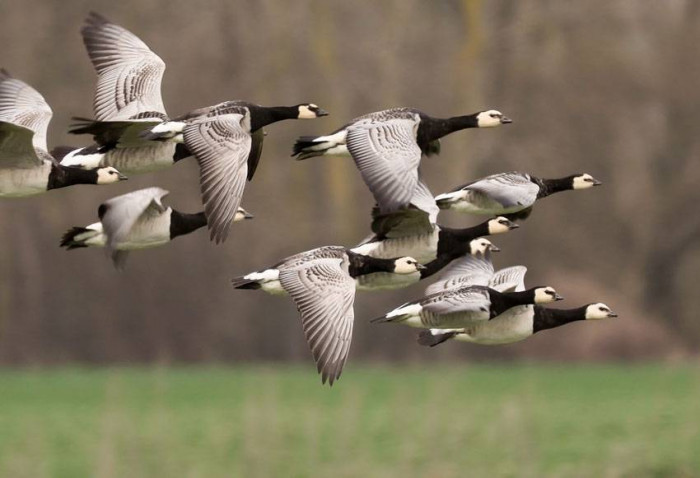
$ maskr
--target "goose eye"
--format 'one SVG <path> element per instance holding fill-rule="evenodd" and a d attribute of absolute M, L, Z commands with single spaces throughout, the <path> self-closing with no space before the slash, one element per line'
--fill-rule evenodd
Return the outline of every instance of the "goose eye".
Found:
<path fill-rule="evenodd" d="M 491 113 L 490 116 L 492 118 L 498 118 L 502 116 L 500 115 L 495 113 Z"/>

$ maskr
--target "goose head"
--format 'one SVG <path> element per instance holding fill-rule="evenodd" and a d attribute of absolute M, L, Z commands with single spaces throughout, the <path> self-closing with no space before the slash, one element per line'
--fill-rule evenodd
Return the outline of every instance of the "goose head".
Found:
<path fill-rule="evenodd" d="M 421 271 L 426 268 L 415 259 L 406 255 L 405 257 L 401 257 L 394 260 L 394 268 L 393 272 L 396 274 L 410 274 Z"/>
<path fill-rule="evenodd" d="M 596 186 L 602 185 L 602 182 L 597 180 L 589 174 L 583 173 L 572 177 L 572 190 L 587 189 Z"/>
<path fill-rule="evenodd" d="M 587 306 L 585 310 L 585 320 L 598 320 L 608 318 L 617 317 L 618 315 L 611 310 L 608 306 L 602 303 L 595 303 Z"/>
<path fill-rule="evenodd" d="M 233 222 L 236 222 L 241 221 L 246 219 L 250 219 L 254 218 L 254 215 L 248 212 L 244 209 L 242 207 L 238 207 L 238 208 L 234 216 Z"/>
<path fill-rule="evenodd" d="M 492 127 L 496 127 L 505 124 L 512 123 L 512 120 L 504 115 L 500 112 L 496 110 L 486 110 L 488 111 L 483 111 L 477 114 L 476 118 L 477 120 L 477 125 L 479 128 Z"/>
<path fill-rule="evenodd" d="M 544 304 L 551 303 L 556 301 L 563 300 L 563 297 L 558 294 L 553 287 L 547 286 L 543 287 L 538 287 L 534 289 L 534 304 Z"/>
<path fill-rule="evenodd" d="M 298 111 L 297 119 L 313 119 L 329 115 L 329 113 L 312 103 L 307 103 L 303 104 L 297 105 Z"/>
<path fill-rule="evenodd" d="M 478 238 L 473 240 L 469 242 L 470 249 L 469 253 L 472 255 L 485 254 L 488 252 L 500 252 L 500 249 L 492 243 L 492 242 L 485 238 Z"/>
<path fill-rule="evenodd" d="M 499 216 L 488 221 L 488 231 L 490 235 L 505 233 L 520 226 L 503 216 Z"/>
<path fill-rule="evenodd" d="M 101 167 L 95 169 L 96 173 L 96 177 L 95 184 L 102 185 L 116 183 L 120 181 L 127 180 L 127 176 L 120 173 L 116 168 L 110 166 L 108 167 Z"/>

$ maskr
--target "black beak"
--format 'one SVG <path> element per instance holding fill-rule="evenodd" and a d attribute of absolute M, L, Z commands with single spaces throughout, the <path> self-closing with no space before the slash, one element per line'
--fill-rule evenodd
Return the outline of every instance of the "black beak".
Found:
<path fill-rule="evenodd" d="M 320 108 L 318 108 L 315 112 L 317 117 L 319 117 L 328 116 L 329 114 L 328 112 Z"/>
<path fill-rule="evenodd" d="M 619 317 L 618 316 L 618 314 L 611 312 L 608 315 L 608 317 L 615 318 Z"/>
<path fill-rule="evenodd" d="M 554 301 L 555 299 L 555 301 L 559 301 L 564 300 L 564 297 L 558 294 L 558 293 L 556 294 L 555 295 Z"/>
<path fill-rule="evenodd" d="M 599 186 L 603 184 L 602 182 L 594 178 L 593 179 L 593 186 Z"/>
<path fill-rule="evenodd" d="M 501 250 L 501 249 L 494 245 L 491 245 L 489 249 L 492 252 L 500 252 Z"/>
<path fill-rule="evenodd" d="M 512 119 L 509 118 L 505 116 L 502 116 L 500 122 L 503 124 L 508 124 L 513 122 Z"/>
<path fill-rule="evenodd" d="M 512 222 L 511 222 L 508 227 L 512 230 L 512 229 L 516 229 L 520 227 L 520 225 L 516 223 Z"/>
<path fill-rule="evenodd" d="M 253 219 L 255 216 L 252 214 L 246 211 L 245 213 L 244 211 L 244 219 Z"/>
<path fill-rule="evenodd" d="M 118 178 L 121 182 L 122 181 L 128 180 L 128 177 L 125 175 L 121 173 L 118 173 Z"/>
<path fill-rule="evenodd" d="M 428 268 L 425 265 L 421 264 L 416 264 L 416 268 L 419 270 L 424 270 Z"/>

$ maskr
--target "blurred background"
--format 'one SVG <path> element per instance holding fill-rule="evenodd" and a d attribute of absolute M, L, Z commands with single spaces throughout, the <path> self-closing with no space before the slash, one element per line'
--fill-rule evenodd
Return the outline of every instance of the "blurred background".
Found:
<path fill-rule="evenodd" d="M 658 362 L 674 364 L 695 362 L 700 343 L 699 296 L 695 294 L 700 264 L 700 215 L 697 211 L 700 143 L 697 86 L 700 82 L 700 2 L 685 0 L 658 2 L 591 0 L 586 2 L 481 0 L 352 0 L 108 1 L 0 1 L 0 65 L 41 92 L 54 110 L 48 145 L 86 145 L 91 139 L 65 134 L 73 116 L 91 116 L 95 76 L 78 32 L 90 9 L 138 34 L 167 64 L 162 91 L 168 113 L 174 115 L 229 99 L 243 99 L 270 106 L 314 102 L 332 114 L 319 120 L 282 122 L 269 127 L 263 157 L 254 181 L 246 189 L 243 205 L 256 219 L 236 224 L 229 241 L 216 247 L 202 230 L 157 249 L 132 253 L 125 272 L 116 272 L 102 250 L 62 251 L 57 245 L 65 229 L 97 221 L 97 206 L 108 198 L 143 187 L 158 186 L 171 190 L 167 203 L 188 213 L 200 210 L 196 162 L 190 158 L 165 171 L 139 176 L 114 187 L 73 187 L 32 198 L 0 201 L 0 363 L 9 366 L 124 364 L 274 364 L 298 362 L 297 378 L 322 393 L 292 300 L 232 289 L 228 279 L 272 264 L 290 254 L 329 244 L 353 246 L 368 234 L 372 198 L 349 158 L 314 158 L 300 163 L 289 157 L 297 136 L 328 133 L 358 115 L 395 106 L 413 106 L 440 118 L 496 108 L 515 121 L 504 128 L 458 132 L 442 140 L 442 155 L 424 160 L 422 171 L 434 195 L 487 174 L 513 170 L 553 178 L 586 171 L 605 184 L 596 190 L 561 194 L 541 202 L 521 229 L 492 239 L 503 251 L 494 258 L 495 266 L 526 265 L 529 285 L 552 284 L 566 299 L 561 308 L 603 301 L 621 316 L 616 320 L 572 324 L 509 346 L 485 347 L 450 344 L 432 349 L 418 347 L 412 328 L 370 325 L 368 320 L 422 294 L 425 283 L 397 292 L 357 293 L 354 342 L 345 374 L 333 392 L 346 394 L 376 362 L 428 367 L 464 367 L 477 361 L 498 360 L 495 371 L 518 370 L 520 362 Z M 446 212 L 439 221 L 454 228 L 474 225 L 482 219 Z M 679 468 L 660 468 L 663 476 L 695 476 L 685 463 Z M 528 476 L 575 476 L 532 465 Z M 526 397 L 539 401 L 531 387 L 537 378 L 523 381 Z M 627 450 L 619 456 L 638 456 L 645 447 Z M 658 400 L 654 406 L 673 408 L 677 403 Z M 360 395 L 336 395 L 353 404 Z M 665 388 L 664 381 L 656 381 L 650 390 Z M 442 476 L 454 472 L 443 461 Z M 450 390 L 448 378 L 436 390 Z M 28 398 L 18 391 L 17 404 Z M 592 379 L 586 387 L 600 389 Z"/>

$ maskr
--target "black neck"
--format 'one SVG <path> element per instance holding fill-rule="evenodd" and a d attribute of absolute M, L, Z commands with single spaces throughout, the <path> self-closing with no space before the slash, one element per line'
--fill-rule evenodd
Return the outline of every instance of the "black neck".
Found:
<path fill-rule="evenodd" d="M 501 293 L 493 289 L 489 289 L 491 304 L 491 309 L 494 316 L 498 315 L 513 307 L 521 305 L 533 304 L 535 299 L 534 288 L 525 290 L 526 291 Z"/>
<path fill-rule="evenodd" d="M 418 131 L 418 139 L 419 145 L 423 144 L 427 146 L 430 143 L 454 132 L 465 129 L 478 127 L 477 113 L 468 115 L 452 117 L 444 119 L 442 118 L 434 118 L 427 116 L 422 116 Z"/>
<path fill-rule="evenodd" d="M 354 278 L 363 275 L 378 272 L 393 272 L 395 267 L 394 259 L 381 259 L 354 253 L 348 250 L 349 262 L 349 275 Z"/>
<path fill-rule="evenodd" d="M 248 108 L 251 113 L 251 132 L 254 132 L 267 125 L 280 121 L 290 119 L 298 119 L 299 113 L 299 106 L 284 106 L 266 107 L 249 105 Z"/>
<path fill-rule="evenodd" d="M 437 255 L 440 256 L 446 255 L 450 257 L 450 260 L 470 252 L 470 242 L 475 239 L 484 236 L 490 235 L 489 230 L 489 220 L 478 225 L 468 228 L 458 229 L 448 228 L 441 226 L 438 238 L 438 246 Z"/>
<path fill-rule="evenodd" d="M 573 309 L 550 309 L 539 306 L 534 306 L 534 314 L 533 333 L 557 327 L 572 322 L 585 319 L 586 310 L 587 306 Z"/>
<path fill-rule="evenodd" d="M 81 168 L 61 166 L 54 163 L 50 172 L 47 187 L 47 189 L 56 189 L 78 184 L 96 184 L 98 177 L 96 169 L 86 170 Z"/>
<path fill-rule="evenodd" d="M 552 179 L 539 179 L 539 181 L 536 181 L 540 187 L 540 190 L 538 194 L 538 198 L 542 198 L 555 193 L 559 192 L 573 189 L 573 180 L 575 176 L 569 176 L 564 178 Z"/>
<path fill-rule="evenodd" d="M 420 270 L 421 280 L 431 276 L 439 271 L 443 268 L 447 266 L 450 262 L 456 258 L 450 253 L 447 253 L 440 255 L 435 259 L 425 264 L 423 264 L 425 268 Z M 457 256 L 463 255 L 462 253 Z"/>
<path fill-rule="evenodd" d="M 192 232 L 206 225 L 208 223 L 204 212 L 194 213 L 195 214 L 182 213 L 173 209 L 171 214 L 170 231 L 170 238 L 173 239 L 176 237 Z"/>

